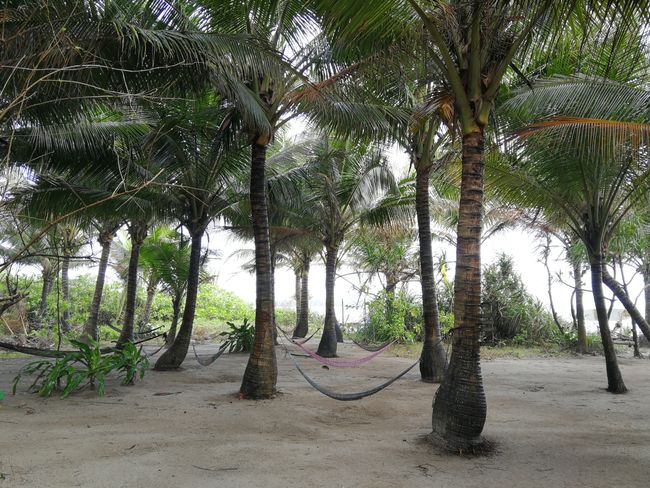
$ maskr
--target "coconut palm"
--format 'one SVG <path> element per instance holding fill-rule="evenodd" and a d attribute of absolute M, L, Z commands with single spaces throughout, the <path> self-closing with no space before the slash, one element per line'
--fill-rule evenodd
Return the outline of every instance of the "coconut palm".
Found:
<path fill-rule="evenodd" d="M 610 331 L 602 286 L 603 280 L 609 285 L 613 281 L 605 267 L 608 245 L 619 223 L 647 192 L 650 173 L 647 151 L 650 130 L 647 100 L 650 96 L 647 90 L 599 78 L 572 77 L 554 79 L 540 83 L 534 91 L 526 91 L 514 97 L 505 108 L 516 109 L 528 122 L 550 114 L 554 116 L 530 124 L 524 123 L 518 132 L 514 148 L 519 167 L 495 165 L 499 183 L 509 182 L 510 187 L 503 187 L 504 194 L 520 203 L 533 204 L 543 209 L 548 219 L 567 228 L 584 243 L 590 264 L 592 288 L 607 365 L 608 390 L 616 394 L 627 391 L 619 370 Z"/>
<path fill-rule="evenodd" d="M 174 342 L 156 362 L 155 368 L 161 370 L 178 368 L 187 354 L 192 333 L 202 258 L 202 240 L 209 223 L 234 203 L 234 196 L 241 173 L 247 168 L 247 159 L 236 137 L 227 130 L 227 121 L 230 116 L 229 110 L 224 108 L 221 99 L 209 91 L 191 102 L 180 102 L 169 105 L 161 119 L 161 125 L 152 132 L 146 145 L 152 159 L 169 168 L 171 173 L 166 183 L 168 198 L 167 215 L 177 218 L 189 234 L 191 240 L 187 287 L 182 321 Z"/>
<path fill-rule="evenodd" d="M 349 141 L 334 140 L 323 136 L 304 168 L 305 173 L 309 176 L 306 183 L 306 189 L 313 212 L 310 218 L 320 234 L 325 250 L 326 276 L 326 307 L 324 327 L 317 354 L 326 357 L 332 357 L 336 355 L 337 346 L 334 289 L 337 267 L 344 240 L 351 229 L 364 220 L 389 189 L 396 190 L 396 182 L 381 151 L 366 144 L 355 144 Z"/>
<path fill-rule="evenodd" d="M 550 57 L 565 31 L 571 30 L 575 40 L 573 44 L 577 50 L 585 48 L 584 38 L 597 33 L 598 25 L 621 32 L 636 28 L 650 17 L 648 1 L 637 1 L 613 4 L 606 0 L 585 0 L 455 1 L 425 2 L 420 0 L 312 0 L 322 14 L 326 31 L 331 32 L 342 50 L 349 46 L 358 51 L 367 52 L 392 44 L 406 36 L 411 38 L 409 56 L 421 61 L 430 56 L 434 60 L 427 66 L 443 80 L 439 96 L 431 98 L 431 107 L 445 105 L 451 108 L 453 125 L 462 135 L 462 170 L 454 303 L 455 331 L 448 374 L 437 392 L 432 417 L 434 437 L 453 450 L 465 449 L 479 443 L 486 416 L 486 407 L 479 362 L 481 266 L 480 261 L 481 216 L 484 181 L 485 139 L 495 101 L 511 66 L 516 74 L 529 61 L 531 53 L 544 53 L 539 57 Z M 427 36 L 426 42 L 416 42 L 423 30 Z"/>

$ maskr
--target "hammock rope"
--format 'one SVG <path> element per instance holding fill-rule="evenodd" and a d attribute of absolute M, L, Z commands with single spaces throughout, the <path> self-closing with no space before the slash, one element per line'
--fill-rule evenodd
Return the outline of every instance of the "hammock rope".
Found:
<path fill-rule="evenodd" d="M 382 348 L 365 357 L 353 360 L 340 360 L 338 361 L 323 357 L 305 347 L 301 343 L 293 342 L 293 343 L 312 358 L 322 364 L 332 367 L 345 368 L 358 367 L 371 361 L 381 354 L 397 341 L 396 340 L 387 344 Z M 284 335 L 286 339 L 291 340 L 288 336 Z"/>
<path fill-rule="evenodd" d="M 203 366 L 209 366 L 216 361 L 219 357 L 225 353 L 227 348 L 227 344 L 223 344 L 216 353 L 205 358 L 202 358 L 198 355 L 194 344 L 192 344 L 193 351 L 196 359 L 199 364 Z"/>
<path fill-rule="evenodd" d="M 298 341 L 293 338 L 291 339 L 295 344 L 299 344 L 303 345 L 313 338 L 315 335 L 320 329 L 320 327 L 315 331 L 310 335 L 310 336 L 303 340 L 299 341 Z"/>

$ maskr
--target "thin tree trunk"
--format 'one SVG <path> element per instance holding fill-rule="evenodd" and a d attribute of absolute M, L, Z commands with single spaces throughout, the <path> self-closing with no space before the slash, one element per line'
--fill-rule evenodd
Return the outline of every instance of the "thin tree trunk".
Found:
<path fill-rule="evenodd" d="M 277 363 L 274 345 L 273 301 L 271 275 L 271 257 L 269 241 L 269 231 L 267 193 L 265 172 L 266 154 L 266 141 L 261 141 L 263 145 L 256 142 L 252 146 L 252 156 L 250 190 L 250 197 L 255 247 L 256 285 L 256 300 L 255 333 L 252 351 L 249 358 L 240 389 L 240 395 L 244 398 L 258 399 L 271 397 L 276 393 L 277 371 Z"/>
<path fill-rule="evenodd" d="M 607 390 L 613 393 L 625 393 L 627 389 L 624 384 L 618 364 L 614 346 L 612 339 L 608 321 L 607 310 L 602 285 L 605 273 L 607 273 L 601 256 L 590 256 L 591 266 L 592 289 L 599 325 L 605 358 L 608 383 Z"/>
<path fill-rule="evenodd" d="M 98 270 L 93 298 L 91 304 L 89 316 L 84 327 L 82 339 L 89 338 L 95 341 L 99 340 L 99 332 L 98 321 L 105 279 L 114 231 L 111 229 L 110 231 L 100 232 L 98 240 L 102 249 L 99 263 Z"/>
<path fill-rule="evenodd" d="M 416 210 L 418 226 L 420 278 L 422 293 L 424 328 L 423 346 L 420 357 L 420 370 L 422 382 L 438 383 L 442 381 L 447 365 L 446 353 L 441 340 L 438 305 L 435 284 L 430 224 L 429 195 L 429 182 L 431 166 L 417 170 L 416 176 Z"/>
<path fill-rule="evenodd" d="M 177 296 L 172 299 L 172 307 L 173 311 L 172 322 L 169 331 L 168 331 L 165 343 L 168 348 L 173 344 L 176 337 L 177 327 L 178 320 L 180 312 L 180 308 L 182 297 Z"/>
<path fill-rule="evenodd" d="M 158 284 L 158 280 L 151 275 L 147 285 L 146 295 L 146 299 L 144 308 L 142 316 L 140 320 L 139 325 L 140 331 L 149 324 L 150 320 L 153 302 Z"/>
<path fill-rule="evenodd" d="M 650 323 L 650 266 L 646 265 L 646 269 L 642 272 L 644 283 L 644 290 L 645 312 L 645 316 L 646 322 Z"/>
<path fill-rule="evenodd" d="M 192 333 L 195 314 L 199 283 L 201 263 L 201 254 L 202 238 L 206 228 L 202 226 L 198 229 L 194 229 L 192 237 L 185 304 L 181 325 L 172 345 L 162 354 L 156 362 L 154 369 L 159 370 L 170 370 L 179 368 L 186 356 L 189 348 Z"/>
<path fill-rule="evenodd" d="M 632 320 L 636 322 L 646 338 L 650 341 L 650 327 L 648 323 L 639 311 L 621 286 L 608 272 L 604 265 L 602 267 L 602 277 L 603 281 L 623 305 L 626 310 L 629 314 Z"/>
<path fill-rule="evenodd" d="M 552 291 L 552 276 L 548 262 L 548 258 L 550 251 L 551 236 L 547 232 L 546 237 L 546 244 L 543 255 L 544 257 L 543 263 L 547 272 L 547 292 L 553 320 L 561 334 L 564 334 L 564 330 L 561 324 L 555 308 L 553 296 Z"/>
<path fill-rule="evenodd" d="M 578 352 L 582 354 L 586 353 L 588 348 L 585 321 L 583 297 L 582 268 L 581 263 L 577 260 L 573 260 L 573 268 L 576 304 L 576 315 L 578 339 Z"/>
<path fill-rule="evenodd" d="M 126 293 L 122 331 L 116 344 L 120 345 L 133 340 L 134 330 L 134 323 L 136 302 L 138 270 L 140 249 L 147 233 L 147 227 L 146 223 L 136 221 L 131 223 L 129 227 L 129 233 L 131 241 L 131 248 L 126 289 Z"/>
<path fill-rule="evenodd" d="M 324 357 L 336 357 L 337 349 L 337 335 L 336 330 L 337 322 L 335 308 L 335 290 L 336 268 L 338 249 L 338 245 L 332 244 L 326 245 L 326 306 L 323 333 L 316 353 Z"/>
<path fill-rule="evenodd" d="M 61 290 L 63 303 L 62 322 L 62 328 L 63 332 L 68 332 L 71 330 L 70 319 L 70 299 L 69 276 L 70 255 L 68 249 L 64 250 L 61 266 Z"/>
<path fill-rule="evenodd" d="M 301 267 L 300 301 L 300 312 L 297 323 L 296 329 L 294 332 L 294 337 L 301 338 L 306 337 L 308 332 L 309 310 L 309 279 L 310 257 L 306 253 L 303 257 L 303 261 Z"/>
<path fill-rule="evenodd" d="M 271 292 L 272 314 L 272 321 L 273 341 L 274 345 L 279 345 L 277 338 L 276 316 L 275 303 L 275 282 L 276 260 L 276 246 L 272 244 L 270 240 L 271 270 Z"/>
<path fill-rule="evenodd" d="M 54 279 L 54 273 L 51 266 L 44 266 L 42 274 L 42 285 L 38 311 L 32 329 L 37 330 L 41 329 L 47 310 L 47 299 L 52 290 Z"/>
<path fill-rule="evenodd" d="M 465 450 L 482 443 L 481 435 L 486 419 L 487 408 L 480 365 L 480 347 L 479 343 L 481 316 L 480 304 L 481 298 L 481 240 L 484 162 L 485 141 L 483 131 L 463 135 L 461 191 L 457 236 L 456 270 L 454 307 L 455 321 L 451 358 L 443 380 L 434 397 L 432 416 L 433 436 L 435 441 L 454 451 Z"/>
<path fill-rule="evenodd" d="M 636 358 L 641 358 L 642 356 L 639 349 L 638 336 L 636 328 L 636 322 L 634 318 L 631 318 L 632 332 L 634 356 Z M 625 293 L 629 298 L 629 292 L 627 284 L 625 277 L 624 268 L 624 264 L 622 258 L 619 256 L 618 262 L 621 273 L 621 279 L 623 287 Z"/>
<path fill-rule="evenodd" d="M 300 288 L 301 290 L 301 269 L 297 267 L 294 270 L 294 287 L 295 309 L 295 314 L 296 318 L 295 323 L 294 332 L 297 330 L 299 322 L 300 315 L 301 295 Z"/>

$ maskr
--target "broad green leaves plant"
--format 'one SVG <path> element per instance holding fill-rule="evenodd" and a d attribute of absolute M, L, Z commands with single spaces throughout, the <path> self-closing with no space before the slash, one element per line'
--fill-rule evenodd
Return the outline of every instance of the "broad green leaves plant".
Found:
<path fill-rule="evenodd" d="M 15 395 L 18 384 L 24 375 L 37 375 L 28 390 L 37 392 L 40 396 L 49 397 L 56 389 L 61 391 L 61 399 L 65 398 L 80 387 L 83 383 L 87 383 L 94 390 L 96 385 L 98 395 L 103 396 L 105 392 L 105 383 L 106 375 L 115 370 L 124 373 L 123 385 L 132 384 L 139 370 L 141 379 L 150 363 L 132 343 L 125 344 L 122 349 L 117 350 L 109 355 L 102 355 L 98 342 L 92 341 L 88 344 L 71 339 L 71 344 L 78 348 L 78 351 L 71 352 L 53 362 L 49 360 L 41 360 L 28 363 L 14 379 L 12 391 Z"/>
<path fill-rule="evenodd" d="M 250 352 L 252 349 L 255 330 L 254 324 L 250 323 L 246 317 L 239 326 L 231 322 L 226 322 L 230 330 L 221 333 L 220 336 L 227 338 L 221 347 L 224 348 L 228 348 L 229 352 Z"/>

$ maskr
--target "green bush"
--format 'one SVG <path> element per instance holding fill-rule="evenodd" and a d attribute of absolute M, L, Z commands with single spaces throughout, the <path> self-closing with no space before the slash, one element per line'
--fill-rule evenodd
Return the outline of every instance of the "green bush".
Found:
<path fill-rule="evenodd" d="M 366 319 L 366 326 L 357 333 L 360 340 L 372 342 L 381 342 L 393 340 L 402 340 L 406 342 L 412 342 L 421 338 L 422 330 L 422 306 L 414 297 L 404 292 L 390 295 L 383 292 L 368 304 L 368 315 Z"/>
<path fill-rule="evenodd" d="M 504 341 L 519 345 L 537 344 L 557 339 L 557 332 L 551 315 L 546 309 L 544 305 L 527 291 L 520 277 L 514 270 L 512 258 L 502 254 L 495 263 L 485 267 L 483 272 L 482 295 L 482 338 L 485 343 L 496 344 Z"/>
<path fill-rule="evenodd" d="M 248 319 L 244 318 L 243 323 L 239 326 L 231 322 L 227 322 L 229 330 L 223 332 L 219 335 L 225 338 L 225 341 L 221 344 L 221 349 L 228 348 L 229 352 L 250 352 L 252 349 L 255 330 L 254 324 L 249 323 Z"/>

